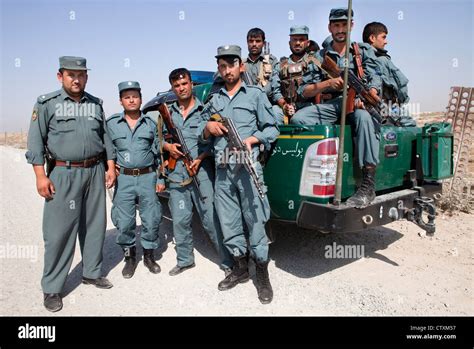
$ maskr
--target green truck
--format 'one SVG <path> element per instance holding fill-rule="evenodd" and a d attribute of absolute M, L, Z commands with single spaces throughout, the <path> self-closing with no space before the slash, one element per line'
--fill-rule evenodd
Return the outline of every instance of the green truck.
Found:
<path fill-rule="evenodd" d="M 435 234 L 435 211 L 434 198 L 441 193 L 441 180 L 452 177 L 453 173 L 453 136 L 450 123 L 436 123 L 418 127 L 409 127 L 381 126 L 380 163 L 377 168 L 376 177 L 377 198 L 367 208 L 359 209 L 345 206 L 344 201 L 354 193 L 362 175 L 353 158 L 353 144 L 351 126 L 345 126 L 345 136 L 342 184 L 342 205 L 333 205 L 335 187 L 338 148 L 340 125 L 319 125 L 311 127 L 292 125 L 280 125 L 280 135 L 264 168 L 264 176 L 271 208 L 271 220 L 292 223 L 302 228 L 328 233 L 354 232 L 386 224 L 401 219 L 406 219 L 413 222 L 425 230 L 428 235 Z M 191 71 L 194 85 L 194 94 L 202 101 L 208 100 L 209 96 L 220 88 L 219 84 L 212 82 L 213 72 Z M 170 90 L 159 94 L 144 106 L 144 113 L 154 113 L 160 103 L 171 103 L 177 99 Z"/>

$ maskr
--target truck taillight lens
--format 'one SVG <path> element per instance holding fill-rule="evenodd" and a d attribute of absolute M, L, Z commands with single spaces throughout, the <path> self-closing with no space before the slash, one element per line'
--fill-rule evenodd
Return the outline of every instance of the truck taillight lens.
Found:
<path fill-rule="evenodd" d="M 299 193 L 302 196 L 316 197 L 323 198 L 334 197 L 337 162 L 338 144 L 338 138 L 329 138 L 324 140 L 316 142 L 309 146 L 306 152 L 302 172 Z"/>

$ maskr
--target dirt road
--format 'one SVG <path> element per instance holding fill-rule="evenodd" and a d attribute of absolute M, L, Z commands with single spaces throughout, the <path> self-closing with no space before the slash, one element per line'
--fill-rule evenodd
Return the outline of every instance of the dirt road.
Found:
<path fill-rule="evenodd" d="M 225 292 L 217 291 L 217 284 L 224 276 L 216 265 L 216 256 L 198 222 L 194 220 L 196 267 L 176 277 L 168 277 L 168 272 L 175 264 L 175 254 L 170 221 L 164 219 L 161 228 L 161 247 L 159 251 L 159 263 L 164 271 L 157 275 L 150 274 L 141 262 L 133 279 L 126 280 L 121 277 L 122 259 L 121 249 L 115 244 L 115 230 L 109 218 L 104 249 L 104 271 L 115 286 L 109 290 L 102 290 L 81 284 L 80 252 L 78 248 L 66 286 L 63 310 L 57 315 L 294 315 L 474 315 L 473 279 L 474 253 L 473 235 L 474 215 L 461 214 L 453 217 L 438 216 L 436 237 L 419 237 L 422 230 L 411 223 L 401 221 L 365 232 L 342 235 L 326 235 L 297 230 L 294 226 L 275 225 L 276 241 L 270 246 L 270 273 L 275 295 L 272 304 L 263 305 L 258 302 L 254 280 Z M 30 165 L 26 163 L 23 150 L 0 146 L 0 186 L 1 208 L 0 253 L 0 315 L 53 315 L 43 309 L 40 282 L 43 264 L 43 245 L 41 228 L 43 200 L 36 193 L 34 176 Z M 328 258 L 327 249 L 353 247 L 363 254 L 363 258 Z M 251 272 L 253 280 L 255 273 L 252 266 Z"/>

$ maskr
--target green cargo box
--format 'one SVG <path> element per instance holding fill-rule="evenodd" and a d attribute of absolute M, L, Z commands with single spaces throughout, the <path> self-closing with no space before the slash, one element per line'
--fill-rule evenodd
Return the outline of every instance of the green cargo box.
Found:
<path fill-rule="evenodd" d="M 442 180 L 453 176 L 453 136 L 451 124 L 446 122 L 427 124 L 422 128 L 422 132 L 418 134 L 417 147 L 417 153 L 421 158 L 423 173 L 423 178 L 426 180 Z"/>

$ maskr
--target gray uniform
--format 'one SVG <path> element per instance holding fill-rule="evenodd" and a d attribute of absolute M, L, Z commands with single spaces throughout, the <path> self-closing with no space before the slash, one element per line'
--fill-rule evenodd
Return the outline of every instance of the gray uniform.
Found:
<path fill-rule="evenodd" d="M 400 122 L 401 126 L 408 127 L 416 126 L 416 122 L 409 114 L 409 109 L 406 103 L 409 101 L 408 90 L 408 79 L 401 71 L 398 67 L 396 67 L 388 54 L 386 50 L 374 48 L 377 59 L 377 72 L 382 81 L 382 92 L 381 94 L 385 107 L 392 117 Z M 364 43 L 360 43 L 361 48 L 369 45 Z"/>
<path fill-rule="evenodd" d="M 175 169 L 168 174 L 170 198 L 169 205 L 173 220 L 173 233 L 176 241 L 177 261 L 178 267 L 185 267 L 194 264 L 192 224 L 193 207 L 195 207 L 200 217 L 203 226 L 220 257 L 222 269 L 231 268 L 233 261 L 228 251 L 224 248 L 222 233 L 218 217 L 214 207 L 214 170 L 211 158 L 202 160 L 197 176 L 200 182 L 200 190 L 205 199 L 201 202 L 196 187 L 191 183 L 185 186 L 180 184 L 189 179 L 188 173 L 183 161 L 177 161 Z M 202 111 L 204 105 L 195 97 L 195 105 L 184 120 L 176 101 L 170 108 L 170 112 L 174 126 L 182 131 L 187 146 L 194 160 L 202 153 L 211 151 L 209 145 L 203 145 L 198 142 L 200 127 L 203 122 Z"/>
<path fill-rule="evenodd" d="M 266 55 L 261 54 L 255 61 L 251 60 L 249 56 L 243 62 L 250 77 L 253 83 L 258 86 L 262 87 L 267 95 L 267 96 L 271 102 L 273 100 L 273 96 L 272 81 L 279 70 L 279 61 L 275 56 L 270 54 L 267 59 Z M 259 76 L 263 69 L 263 74 L 266 78 L 263 82 L 259 81 Z M 265 71 L 265 69 L 270 70 L 270 66 L 272 71 Z"/>
<path fill-rule="evenodd" d="M 88 167 L 56 166 L 49 177 L 55 187 L 55 192 L 53 199 L 45 201 L 43 220 L 43 236 L 45 244 L 44 271 L 42 281 L 43 293 L 61 293 L 73 259 L 76 240 L 78 234 L 83 260 L 83 277 L 94 279 L 101 277 L 102 251 L 106 226 L 106 216 L 104 174 L 104 164 L 99 160 L 95 165 Z M 99 156 L 105 152 L 105 158 L 112 161 L 115 157 L 113 147 L 106 129 L 101 100 L 85 92 L 79 103 L 70 98 L 63 89 L 40 96 L 35 105 L 28 136 L 28 149 L 26 156 L 28 163 L 35 165 L 44 165 L 45 146 L 47 146 L 53 158 L 64 161 L 81 161 Z"/>
<path fill-rule="evenodd" d="M 248 228 L 251 253 L 258 262 L 264 262 L 268 260 L 268 241 L 265 231 L 265 224 L 270 216 L 270 208 L 267 196 L 261 199 L 249 175 L 241 164 L 232 163 L 222 164 L 222 155 L 228 145 L 224 137 L 212 137 L 216 162 L 215 199 L 215 204 L 221 225 L 224 238 L 224 244 L 233 256 L 237 257 L 247 254 L 247 244 L 242 225 L 242 215 Z M 269 150 L 271 143 L 275 141 L 279 133 L 274 118 L 271 105 L 266 95 L 261 88 L 253 86 L 247 86 L 243 81 L 241 87 L 231 99 L 223 86 L 212 98 L 210 102 L 211 107 L 206 108 L 208 120 L 211 113 L 216 112 L 225 117 L 232 118 L 243 141 L 253 135 Z M 261 165 L 256 161 L 259 151 L 259 147 L 254 147 L 252 154 L 255 161 L 257 173 L 263 183 L 263 173 Z"/>
<path fill-rule="evenodd" d="M 376 165 L 379 161 L 379 147 L 380 135 L 377 131 L 378 127 L 368 112 L 363 109 L 356 109 L 354 112 L 348 115 L 348 121 L 354 125 L 356 145 L 356 150 L 359 166 L 362 167 L 366 165 Z M 341 114 L 342 92 L 338 91 L 331 92 L 333 98 L 321 104 L 313 104 L 298 111 L 295 114 L 291 119 L 291 123 L 303 125 L 333 124 L 337 122 Z M 380 94 L 381 86 L 380 76 L 376 72 L 377 66 L 375 53 L 373 49 L 361 47 L 360 49 L 362 64 L 369 88 L 375 88 Z M 307 85 L 322 81 L 327 78 L 320 68 L 313 63 L 310 63 L 303 77 L 303 83 L 298 90 L 298 94 L 302 97 L 304 89 Z M 326 54 L 334 60 L 342 70 L 344 58 L 334 51 L 331 44 L 316 53 L 316 58 L 322 62 Z M 349 59 L 349 68 L 356 72 L 353 55 L 350 52 Z"/>
<path fill-rule="evenodd" d="M 129 127 L 123 112 L 113 115 L 107 119 L 107 127 L 112 141 L 116 150 L 117 158 L 116 162 L 120 167 L 120 173 L 117 179 L 114 194 L 112 212 L 112 220 L 118 231 L 116 242 L 123 248 L 135 246 L 136 210 L 136 200 L 137 202 L 142 223 L 141 238 L 141 243 L 144 249 L 157 249 L 159 244 L 159 226 L 162 218 L 161 205 L 155 192 L 156 184 L 165 182 L 157 177 L 156 169 L 159 164 L 158 142 L 156 135 L 156 123 L 152 118 L 142 113 L 133 130 Z M 124 173 L 126 169 L 147 169 L 151 172 L 139 175 L 131 175 Z"/>

